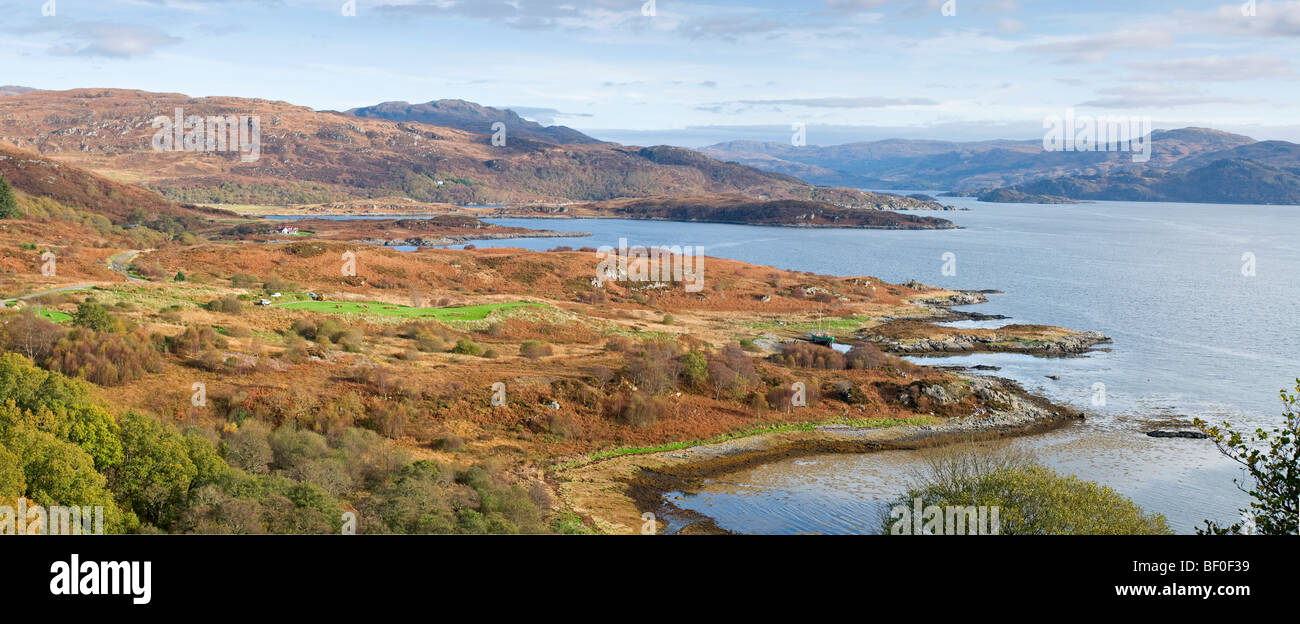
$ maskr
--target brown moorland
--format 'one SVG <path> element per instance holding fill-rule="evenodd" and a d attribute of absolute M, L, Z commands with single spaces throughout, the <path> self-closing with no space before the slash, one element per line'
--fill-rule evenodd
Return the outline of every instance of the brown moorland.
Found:
<path fill-rule="evenodd" d="M 243 461 L 223 445 L 259 439 L 247 431 L 311 432 L 337 442 L 359 427 L 375 432 L 410 455 L 452 466 L 489 466 L 549 513 L 601 507 L 586 488 L 580 501 L 567 500 L 562 468 L 617 454 L 688 444 L 796 424 L 834 422 L 852 428 L 986 419 L 1008 395 L 974 391 L 968 379 L 882 353 L 867 341 L 872 328 L 899 317 L 930 317 L 942 311 L 917 302 L 963 295 L 918 284 L 892 285 L 870 277 L 833 277 L 705 257 L 702 290 L 691 293 L 682 282 L 596 280 L 599 257 L 595 250 L 425 249 L 411 253 L 325 237 L 262 243 L 259 222 L 155 200 L 156 209 L 98 214 L 96 204 L 114 201 L 120 185 L 60 162 L 61 182 L 44 188 L 36 175 L 16 175 L 21 218 L 0 221 L 4 289 L 12 296 L 65 286 L 89 287 L 27 299 L 23 311 L 0 311 L 0 339 L 49 370 L 92 381 L 115 412 L 144 412 L 221 445 L 227 461 Z M 344 239 L 366 232 L 433 235 L 461 230 L 474 235 L 490 230 L 470 215 L 451 215 L 426 222 L 395 219 L 369 225 L 308 222 Z M 803 332 L 825 326 L 857 346 L 847 354 L 796 340 Z M 49 248 L 59 257 L 57 276 L 41 275 L 40 255 Z M 619 518 L 631 513 L 626 490 L 607 490 Z M 99 189 L 85 208 L 74 186 L 84 182 Z M 795 382 L 806 385 L 806 406 L 794 405 Z M 304 474 L 305 483 L 330 485 L 328 474 Z M 368 492 L 335 492 L 362 506 Z M 193 388 L 205 383 L 206 402 L 195 404 Z M 582 517 L 588 528 L 608 528 L 602 521 Z M 255 457 L 248 470 L 266 470 Z"/>
<path fill-rule="evenodd" d="M 350 427 L 370 428 L 416 457 L 454 465 L 489 463 L 563 512 L 567 507 L 560 467 L 589 461 L 599 453 L 700 441 L 796 423 L 898 424 L 978 417 L 989 405 L 951 372 L 916 366 L 863 344 L 848 355 L 794 340 L 805 328 L 830 320 L 843 332 L 876 325 L 882 317 L 935 314 L 908 301 L 954 295 L 948 291 L 892 285 L 867 277 L 841 278 L 705 258 L 705 290 L 687 293 L 682 283 L 593 282 L 598 257 L 590 251 L 529 252 L 516 249 L 429 249 L 411 253 L 341 241 L 312 240 L 272 244 L 241 242 L 166 243 L 132 258 L 133 267 L 148 267 L 153 280 L 128 282 L 116 272 L 87 292 L 62 293 L 39 303 L 70 316 L 89 300 L 108 309 L 121 334 L 79 329 L 60 341 L 48 366 L 95 381 L 115 409 L 141 411 L 222 441 L 257 423 L 336 436 Z M 793 406 L 791 391 L 796 381 L 807 385 L 807 407 Z M 14 279 L 40 282 L 33 269 L 15 266 Z M 627 493 L 610 491 L 619 514 L 627 515 Z M 193 405 L 193 387 L 205 383 L 207 404 Z M 485 306 L 483 314 L 458 316 L 456 306 Z M 354 254 L 355 276 L 342 272 L 346 252 Z M 286 296 L 270 305 L 254 305 L 274 290 Z M 21 220 L 5 222 L 9 233 L 33 226 Z M 601 507 L 584 489 L 580 509 Z M 104 348 L 120 354 L 111 363 L 95 355 Z M 492 404 L 500 383 L 505 385 L 501 405 Z M 20 317 L 11 312 L 3 315 L 6 328 Z M 0 233 L 0 245 L 12 245 L 13 236 Z M 306 290 L 326 299 L 312 303 Z M 588 517 L 590 527 L 608 526 Z"/>
<path fill-rule="evenodd" d="M 739 193 L 753 198 L 822 200 L 847 206 L 874 207 L 889 202 L 925 210 L 927 203 L 907 198 L 884 200 L 881 195 L 852 189 L 816 188 L 792 177 L 718 161 L 687 149 L 664 146 L 642 148 L 612 144 L 559 144 L 509 136 L 505 146 L 493 147 L 490 134 L 420 124 L 357 117 L 335 112 L 320 112 L 283 102 L 229 97 L 190 98 L 185 95 L 114 89 L 78 89 L 66 91 L 37 91 L 0 98 L 0 141 L 122 181 L 149 185 L 173 200 L 196 203 L 257 204 L 300 204 L 400 195 L 424 201 L 463 204 L 588 201 L 634 196 Z M 187 116 L 254 116 L 260 119 L 261 140 L 260 159 L 243 163 L 238 152 L 158 152 L 151 148 L 155 117 L 173 117 L 177 108 Z"/>

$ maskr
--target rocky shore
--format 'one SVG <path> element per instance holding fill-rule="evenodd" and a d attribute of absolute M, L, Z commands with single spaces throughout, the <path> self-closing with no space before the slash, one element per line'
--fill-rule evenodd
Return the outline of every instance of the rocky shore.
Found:
<path fill-rule="evenodd" d="M 985 333 L 961 333 L 937 338 L 896 338 L 874 335 L 865 335 L 863 339 L 876 343 L 888 352 L 903 355 L 952 354 L 982 352 L 1016 353 L 1046 357 L 1058 357 L 1085 353 L 1100 344 L 1111 343 L 1110 337 L 1096 331 L 1071 332 L 1052 336 L 1038 336 L 1028 337 L 1013 331 L 1004 331 L 1023 326 L 1012 325 Z"/>
<path fill-rule="evenodd" d="M 986 352 L 1018 353 L 1043 357 L 1058 357 L 1082 354 L 1112 340 L 1099 331 L 1079 331 L 1053 326 L 1022 324 L 1011 324 L 992 329 L 964 329 L 938 325 L 945 322 L 999 320 L 1009 317 L 952 309 L 956 307 L 986 303 L 990 294 L 1002 294 L 995 290 L 960 290 L 950 294 L 913 299 L 909 302 L 924 306 L 931 314 L 922 317 L 914 316 L 888 317 L 883 324 L 858 331 L 857 339 L 874 343 L 886 351 L 901 355 L 947 355 Z M 913 281 L 906 283 L 908 287 L 921 290 L 933 287 Z"/>
<path fill-rule="evenodd" d="M 932 309 L 936 311 L 944 311 L 951 307 L 988 303 L 988 294 L 1003 294 L 998 290 L 955 290 L 954 294 L 934 297 L 927 297 L 909 300 L 912 302 Z M 907 287 L 919 290 L 929 290 L 938 288 L 913 280 L 903 284 Z"/>
<path fill-rule="evenodd" d="M 705 479 L 753 466 L 787 458 L 828 453 L 866 453 L 885 450 L 910 450 L 962 442 L 1012 437 L 1048 431 L 1083 419 L 1085 415 L 1028 393 L 1017 383 L 1002 378 L 964 375 L 959 377 L 985 404 L 970 416 L 931 425 L 887 427 L 863 427 L 841 424 L 826 424 L 807 430 L 779 431 L 671 451 L 615 457 L 557 471 L 554 475 L 559 493 L 574 512 L 589 518 L 603 533 L 639 533 L 644 525 L 642 513 L 653 513 L 658 520 L 669 519 L 668 532 L 697 533 L 727 533 L 705 518 L 674 506 L 663 497 L 667 491 L 693 491 Z M 672 518 L 687 518 L 688 526 L 674 526 Z"/>

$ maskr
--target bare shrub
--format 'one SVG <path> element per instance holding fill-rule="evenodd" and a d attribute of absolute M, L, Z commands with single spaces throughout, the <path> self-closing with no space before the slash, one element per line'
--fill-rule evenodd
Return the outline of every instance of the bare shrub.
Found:
<path fill-rule="evenodd" d="M 612 397 L 606 409 L 607 416 L 623 424 L 643 429 L 653 427 L 665 412 L 666 404 L 659 398 L 650 396 L 642 392 L 624 392 Z"/>
<path fill-rule="evenodd" d="M 550 345 L 533 340 L 523 342 L 520 348 L 520 355 L 531 360 L 535 360 L 544 357 L 552 355 L 553 350 Z"/>
<path fill-rule="evenodd" d="M 793 342 L 783 346 L 780 354 L 774 354 L 771 358 L 774 362 L 791 367 L 824 369 L 831 370 L 841 370 L 845 368 L 845 359 L 843 355 L 833 349 L 805 342 Z"/>

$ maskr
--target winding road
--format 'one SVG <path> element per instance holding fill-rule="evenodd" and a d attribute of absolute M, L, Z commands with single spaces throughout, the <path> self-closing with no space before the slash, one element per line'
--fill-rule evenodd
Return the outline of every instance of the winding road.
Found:
<path fill-rule="evenodd" d="M 130 282 L 141 282 L 146 281 L 129 275 L 128 270 L 130 263 L 136 256 L 146 250 L 129 250 L 111 256 L 107 262 L 108 268 L 123 275 Z M 92 288 L 98 284 L 73 284 L 36 292 L 14 298 L 0 299 L 0 307 L 7 307 L 18 301 L 35 298 L 55 293 Z"/>
<path fill-rule="evenodd" d="M 108 260 L 108 267 L 111 269 L 124 275 L 129 282 L 137 282 L 146 281 L 133 277 L 128 274 L 128 270 L 131 262 L 136 256 L 145 250 L 128 250 L 111 256 Z"/>
<path fill-rule="evenodd" d="M 13 303 L 19 301 L 43 296 L 60 292 L 92 288 L 95 284 L 82 284 L 80 285 L 69 285 L 29 294 L 14 298 L 0 300 L 0 306 L 7 307 Z"/>

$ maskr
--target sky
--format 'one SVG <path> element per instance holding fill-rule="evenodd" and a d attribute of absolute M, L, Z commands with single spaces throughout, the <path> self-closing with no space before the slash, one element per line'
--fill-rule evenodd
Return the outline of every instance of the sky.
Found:
<path fill-rule="evenodd" d="M 1042 138 L 1044 119 L 1074 109 L 1078 115 L 1149 116 L 1155 128 L 1212 127 L 1266 139 L 1300 141 L 1300 82 L 1295 71 L 1300 41 L 1300 1 L 1108 0 L 718 0 L 702 2 L 671 0 L 140 0 L 0 0 L 0 84 L 50 89 L 105 87 L 279 100 L 323 110 L 340 110 L 390 101 L 422 102 L 447 98 L 509 108 L 534 121 L 571 126 L 603 139 L 641 145 L 665 143 L 693 147 L 737 139 L 789 142 L 793 123 L 805 124 L 808 144 L 825 145 L 890 138 L 965 140 Z"/>

